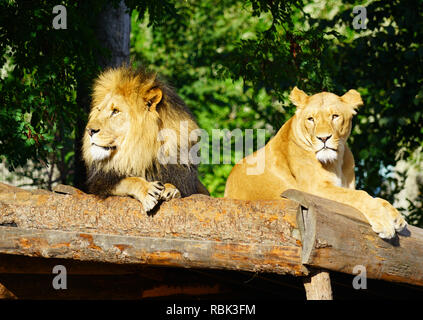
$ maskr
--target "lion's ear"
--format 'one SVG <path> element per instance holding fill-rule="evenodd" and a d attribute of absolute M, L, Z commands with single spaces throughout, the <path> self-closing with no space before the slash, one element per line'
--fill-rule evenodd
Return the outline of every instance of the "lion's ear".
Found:
<path fill-rule="evenodd" d="M 346 103 L 352 106 L 354 108 L 352 109 L 356 109 L 362 105 L 363 105 L 363 102 L 360 93 L 353 89 L 351 89 L 341 97 L 341 100 Z"/>
<path fill-rule="evenodd" d="M 156 108 L 157 106 L 160 102 L 162 98 L 162 91 L 160 88 L 156 87 L 153 88 L 148 90 L 145 95 L 144 98 L 149 111 L 156 111 Z"/>
<path fill-rule="evenodd" d="M 301 90 L 296 87 L 294 87 L 290 94 L 289 98 L 292 103 L 299 108 L 302 108 L 307 104 L 308 96 L 305 92 Z"/>

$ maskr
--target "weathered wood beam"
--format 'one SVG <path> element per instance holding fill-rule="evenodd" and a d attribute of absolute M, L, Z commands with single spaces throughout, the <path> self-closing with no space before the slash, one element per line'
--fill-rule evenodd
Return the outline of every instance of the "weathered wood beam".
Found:
<path fill-rule="evenodd" d="M 3 299 L 16 299 L 16 297 L 14 293 L 9 290 L 3 285 L 0 282 L 0 300 Z"/>
<path fill-rule="evenodd" d="M 329 273 L 325 271 L 318 270 L 314 270 L 309 276 L 305 277 L 303 281 L 306 293 L 307 300 L 331 300 L 333 299 L 331 283 Z"/>
<path fill-rule="evenodd" d="M 415 285 L 423 286 L 423 229 L 410 226 L 393 240 L 387 241 L 380 238 L 373 231 L 362 214 L 352 207 L 295 190 L 287 190 L 283 196 L 301 203 L 297 217 L 303 245 L 302 256 L 302 262 L 307 266 L 353 274 L 355 266 L 364 266 L 368 278 L 407 283 Z"/>
<path fill-rule="evenodd" d="M 0 252 L 2 253 L 51 258 L 72 259 L 84 261 L 94 261 L 118 264 L 141 264 L 199 268 L 209 268 L 274 272 L 279 273 L 302 274 L 300 261 L 300 250 L 289 245 L 258 243 L 239 243 L 204 240 L 194 240 L 170 238 L 141 237 L 58 231 L 54 230 L 42 230 L 24 229 L 13 227 L 0 227 Z"/>
<path fill-rule="evenodd" d="M 393 242 L 384 241 L 373 232 L 361 213 L 348 206 L 293 190 L 283 194 L 294 201 L 283 199 L 279 201 L 241 201 L 209 197 L 198 195 L 163 203 L 153 217 L 146 215 L 138 201 L 125 197 L 111 197 L 104 199 L 83 193 L 69 186 L 60 186 L 54 193 L 43 190 L 23 190 L 0 183 L 0 253 L 50 258 L 72 259 L 76 261 L 106 262 L 123 265 L 154 265 L 192 268 L 205 267 L 209 268 L 254 271 L 263 271 L 307 277 L 309 271 L 303 264 L 316 269 L 339 271 L 352 274 L 356 264 L 365 266 L 369 278 L 423 285 L 423 232 L 420 228 L 408 227 L 408 234 L 401 235 Z M 12 263 L 2 267 L 2 272 L 14 273 Z"/>
<path fill-rule="evenodd" d="M 88 195 L 70 187 L 60 187 L 54 192 L 39 190 L 23 190 L 0 183 L 0 226 L 0 253 L 50 258 L 60 258 L 121 264 L 139 264 L 186 267 L 200 267 L 252 271 L 265 271 L 283 274 L 308 275 L 308 270 L 301 264 L 301 245 L 296 219 L 298 204 L 289 200 L 275 201 L 242 201 L 214 198 L 198 195 L 163 203 L 153 217 L 146 215 L 138 201 L 125 197 L 112 197 L 101 199 L 93 195 Z"/>

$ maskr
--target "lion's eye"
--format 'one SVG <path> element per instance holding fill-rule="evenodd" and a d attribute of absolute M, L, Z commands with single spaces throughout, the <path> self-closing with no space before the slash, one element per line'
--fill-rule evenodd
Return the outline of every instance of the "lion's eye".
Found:
<path fill-rule="evenodd" d="M 313 122 L 314 122 L 314 118 L 312 117 L 310 117 L 306 120 Z"/>
<path fill-rule="evenodd" d="M 115 107 L 112 111 L 111 116 L 118 114 L 120 111 L 117 109 Z"/>
<path fill-rule="evenodd" d="M 333 114 L 332 116 L 332 120 L 334 120 L 338 118 L 340 116 L 337 114 Z"/>

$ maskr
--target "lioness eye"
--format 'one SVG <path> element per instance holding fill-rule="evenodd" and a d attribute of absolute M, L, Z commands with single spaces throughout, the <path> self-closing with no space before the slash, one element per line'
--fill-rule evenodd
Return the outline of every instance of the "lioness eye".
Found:
<path fill-rule="evenodd" d="M 111 115 L 113 116 L 114 115 L 118 114 L 120 111 L 118 109 L 114 108 L 112 111 Z"/>
<path fill-rule="evenodd" d="M 314 121 L 313 117 L 310 117 L 306 120 L 313 122 L 314 122 Z"/>
<path fill-rule="evenodd" d="M 334 120 L 340 116 L 336 114 L 333 114 L 332 116 L 332 120 Z"/>

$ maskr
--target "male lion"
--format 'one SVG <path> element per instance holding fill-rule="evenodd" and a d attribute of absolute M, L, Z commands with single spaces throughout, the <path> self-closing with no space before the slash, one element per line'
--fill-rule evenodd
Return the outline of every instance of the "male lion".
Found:
<path fill-rule="evenodd" d="M 189 141 L 190 133 L 198 127 L 181 98 L 174 93 L 172 89 L 157 78 L 155 74 L 144 70 L 134 71 L 127 67 L 106 70 L 99 76 L 94 85 L 92 108 L 83 141 L 83 158 L 89 171 L 87 183 L 89 192 L 105 196 L 110 195 L 132 196 L 141 202 L 146 212 L 152 210 L 160 201 L 198 193 L 208 194 L 207 189 L 202 185 L 197 176 L 197 166 L 188 160 L 184 162 L 176 161 L 169 163 L 169 159 L 180 160 L 181 144 L 187 149 L 196 141 Z M 174 134 L 161 135 L 167 130 Z"/>
<path fill-rule="evenodd" d="M 394 238 L 395 231 L 400 231 L 406 226 L 406 222 L 396 209 L 384 199 L 374 198 L 364 191 L 355 190 L 354 158 L 346 143 L 351 131 L 352 118 L 359 106 L 363 104 L 360 94 L 354 90 L 349 91 L 341 97 L 332 93 L 324 92 L 310 96 L 295 87 L 290 94 L 290 100 L 297 108 L 295 115 L 289 119 L 263 149 L 256 152 L 264 152 L 264 172 L 257 175 L 248 175 L 249 163 L 248 158 L 257 156 L 253 154 L 234 166 L 227 180 L 225 192 L 225 197 L 248 200 L 263 199 L 279 199 L 282 192 L 290 188 L 300 190 L 349 205 L 361 211 L 367 219 L 376 233 L 382 238 Z"/>

